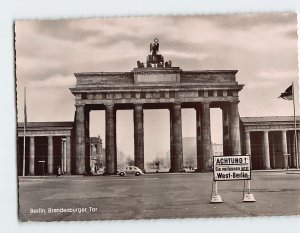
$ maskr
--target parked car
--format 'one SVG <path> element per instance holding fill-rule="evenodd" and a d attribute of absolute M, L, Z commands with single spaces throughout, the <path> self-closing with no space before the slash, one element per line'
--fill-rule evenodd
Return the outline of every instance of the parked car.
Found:
<path fill-rule="evenodd" d="M 145 173 L 142 172 L 142 170 L 135 166 L 126 166 L 125 168 L 119 170 L 121 171 L 118 171 L 118 174 L 121 176 L 125 176 L 130 174 L 134 174 L 135 176 L 139 176 Z"/>

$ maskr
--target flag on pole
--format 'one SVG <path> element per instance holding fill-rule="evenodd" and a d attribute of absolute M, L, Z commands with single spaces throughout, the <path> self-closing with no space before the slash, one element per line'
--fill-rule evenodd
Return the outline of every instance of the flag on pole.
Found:
<path fill-rule="evenodd" d="M 24 128 L 28 127 L 27 126 L 27 114 L 26 99 L 26 86 L 24 89 Z"/>
<path fill-rule="evenodd" d="M 284 93 L 280 93 L 282 94 L 277 98 L 282 98 L 286 100 L 293 100 L 293 109 L 294 117 L 293 115 L 294 121 L 294 142 L 295 150 L 296 164 L 296 168 L 299 169 L 299 154 L 298 149 L 297 128 L 296 119 L 295 110 L 295 106 L 294 89 L 294 83 L 291 84 L 293 85 L 291 85 L 286 89 Z"/>
<path fill-rule="evenodd" d="M 26 133 L 27 121 L 27 117 L 26 100 L 26 87 L 24 87 L 24 123 L 23 140 L 23 164 L 22 175 L 25 176 L 25 154 L 26 148 L 25 150 L 26 142 Z"/>
<path fill-rule="evenodd" d="M 293 85 L 291 85 L 284 91 L 286 92 L 282 93 L 281 94 L 278 98 L 282 98 L 286 100 L 293 100 Z"/>

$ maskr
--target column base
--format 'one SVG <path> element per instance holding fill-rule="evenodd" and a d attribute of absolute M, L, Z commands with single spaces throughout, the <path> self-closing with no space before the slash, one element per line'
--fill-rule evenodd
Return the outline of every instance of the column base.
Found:
<path fill-rule="evenodd" d="M 186 171 L 182 170 L 177 170 L 170 168 L 169 171 L 169 173 L 183 173 Z"/>
<path fill-rule="evenodd" d="M 204 172 L 212 172 L 213 170 L 213 168 L 205 168 L 201 171 Z"/>
<path fill-rule="evenodd" d="M 111 173 L 105 172 L 102 174 L 105 176 L 114 175 L 118 175 L 118 173 L 116 172 Z"/>

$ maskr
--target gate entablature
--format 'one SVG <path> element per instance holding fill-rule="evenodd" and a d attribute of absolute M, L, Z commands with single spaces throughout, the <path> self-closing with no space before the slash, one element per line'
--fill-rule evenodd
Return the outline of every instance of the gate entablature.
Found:
<path fill-rule="evenodd" d="M 118 104 L 125 103 L 168 103 L 176 101 L 185 102 L 215 102 L 238 101 L 238 93 L 243 87 L 243 85 L 238 84 L 235 77 L 237 70 L 219 71 L 183 71 L 176 67 L 170 67 L 166 68 L 162 67 L 153 67 L 151 68 L 136 68 L 131 72 L 111 72 L 77 73 L 75 74 L 77 82 L 75 87 L 70 89 L 75 96 L 76 104 L 104 104 L 113 102 Z"/>

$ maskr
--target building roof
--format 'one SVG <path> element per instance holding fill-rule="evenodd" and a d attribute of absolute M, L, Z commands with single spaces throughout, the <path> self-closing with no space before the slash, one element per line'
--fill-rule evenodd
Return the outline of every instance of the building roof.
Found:
<path fill-rule="evenodd" d="M 75 122 L 27 122 L 27 128 L 35 128 L 52 127 L 73 127 L 74 123 Z M 24 126 L 24 122 L 18 122 L 18 128 L 23 128 Z"/>
<path fill-rule="evenodd" d="M 101 140 L 100 136 L 96 137 L 90 137 L 90 142 L 93 143 L 101 143 L 102 142 L 102 138 Z"/>
<path fill-rule="evenodd" d="M 294 117 L 292 116 L 264 116 L 262 117 L 241 117 L 241 121 L 244 123 L 255 123 L 272 122 L 294 122 Z M 300 116 L 296 116 L 296 121 L 300 121 Z"/>

